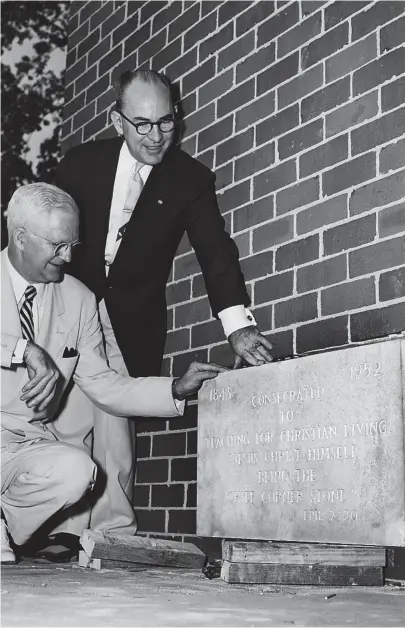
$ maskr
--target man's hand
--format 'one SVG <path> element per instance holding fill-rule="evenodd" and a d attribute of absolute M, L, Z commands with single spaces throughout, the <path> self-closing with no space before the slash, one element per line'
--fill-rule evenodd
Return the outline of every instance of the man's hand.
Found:
<path fill-rule="evenodd" d="M 196 393 L 201 387 L 204 381 L 215 378 L 218 374 L 229 370 L 227 368 L 210 363 L 206 363 L 192 362 L 183 376 L 176 380 L 175 379 L 174 385 L 176 392 L 180 398 L 184 399 Z"/>
<path fill-rule="evenodd" d="M 23 358 L 27 368 L 30 380 L 22 389 L 23 394 L 20 398 L 24 401 L 28 407 L 37 407 L 37 411 L 43 411 L 50 403 L 53 399 L 56 391 L 56 385 L 61 375 L 57 367 L 52 359 L 46 351 L 39 346 L 28 340 Z"/>
<path fill-rule="evenodd" d="M 234 369 L 240 368 L 244 361 L 253 366 L 258 366 L 270 362 L 274 359 L 271 354 L 272 344 L 261 334 L 256 326 L 248 326 L 232 332 L 228 338 L 229 343 L 235 354 L 235 358 Z"/>

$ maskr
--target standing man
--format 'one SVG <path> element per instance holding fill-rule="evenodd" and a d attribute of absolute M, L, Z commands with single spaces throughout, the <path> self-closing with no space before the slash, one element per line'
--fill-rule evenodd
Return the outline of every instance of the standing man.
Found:
<path fill-rule="evenodd" d="M 237 247 L 224 228 L 224 221 L 218 208 L 213 173 L 205 166 L 172 144 L 175 130 L 175 111 L 172 103 L 169 83 L 163 75 L 151 70 L 125 71 L 116 81 L 116 110 L 110 115 L 120 138 L 87 143 L 73 149 L 60 161 L 56 179 L 57 185 L 73 196 L 80 209 L 83 249 L 74 262 L 71 272 L 85 283 L 98 297 L 101 311 L 107 314 L 129 375 L 159 375 L 166 337 L 166 285 L 179 242 L 186 232 L 195 251 L 202 270 L 213 314 L 221 319 L 226 336 L 235 354 L 235 365 L 240 366 L 243 360 L 254 366 L 271 361 L 271 345 L 260 333 L 245 308 L 250 303 L 239 263 Z M 111 438 L 122 444 L 132 439 L 127 422 L 121 421 L 121 432 L 110 436 L 111 423 L 98 414 L 94 429 L 95 449 L 109 451 L 110 468 L 107 472 L 107 490 L 117 498 L 117 477 L 129 479 L 134 466 L 128 465 L 128 456 L 114 455 L 111 446 Z M 91 527 L 116 528 L 112 511 L 109 522 L 93 520 Z M 127 526 L 119 525 L 120 532 L 134 533 L 133 519 L 128 511 Z M 130 479 L 124 492 L 128 495 L 133 483 Z M 133 449 L 132 445 L 127 447 L 127 453 Z"/>

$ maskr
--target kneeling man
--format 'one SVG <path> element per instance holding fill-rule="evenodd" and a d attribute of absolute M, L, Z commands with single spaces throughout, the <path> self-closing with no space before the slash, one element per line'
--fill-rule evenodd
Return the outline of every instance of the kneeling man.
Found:
<path fill-rule="evenodd" d="M 73 381 L 100 408 L 109 414 L 123 417 L 140 416 L 176 417 L 182 412 L 182 400 L 195 393 L 206 379 L 210 379 L 226 369 L 215 365 L 193 363 L 182 377 L 177 379 L 161 377 L 132 378 L 120 375 L 108 366 L 95 297 L 81 282 L 64 273 L 64 264 L 70 261 L 72 248 L 78 243 L 79 223 L 78 207 L 70 196 L 58 188 L 44 183 L 24 185 L 14 193 L 8 208 L 9 245 L 1 254 L 2 321 L 1 460 L 2 483 L 1 562 L 15 562 L 14 553 L 9 544 L 9 533 L 17 546 L 23 544 L 53 516 L 76 503 L 93 487 L 96 476 L 96 466 L 86 451 L 58 439 L 51 426 L 63 408 Z"/>

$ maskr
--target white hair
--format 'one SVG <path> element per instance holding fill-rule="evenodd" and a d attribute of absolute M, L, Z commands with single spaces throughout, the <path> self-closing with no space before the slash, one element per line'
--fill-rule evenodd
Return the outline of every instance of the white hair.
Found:
<path fill-rule="evenodd" d="M 9 202 L 6 214 L 7 218 L 7 226 L 9 237 L 14 233 L 16 229 L 23 227 L 39 214 L 43 212 L 49 213 L 60 210 L 72 212 L 77 215 L 80 213 L 74 200 L 68 193 L 53 185 L 41 182 L 37 183 L 27 184 L 20 187 L 15 191 Z"/>

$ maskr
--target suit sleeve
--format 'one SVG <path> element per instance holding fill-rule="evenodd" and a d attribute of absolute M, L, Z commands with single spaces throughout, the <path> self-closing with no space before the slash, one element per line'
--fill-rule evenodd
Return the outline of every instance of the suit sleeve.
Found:
<path fill-rule="evenodd" d="M 1 332 L 1 367 L 6 368 L 11 368 L 12 364 L 12 359 L 18 343 L 20 337 L 14 336 L 5 332 Z"/>
<path fill-rule="evenodd" d="M 74 380 L 87 396 L 99 407 L 107 413 L 118 416 L 154 416 L 165 417 L 178 416 L 178 412 L 172 396 L 171 386 L 173 378 L 157 377 L 134 378 L 120 375 L 108 366 L 104 349 L 103 340 L 95 298 L 93 294 L 89 292 L 84 300 L 83 309 L 83 322 L 78 345 L 79 357 L 74 375 Z"/>
<path fill-rule="evenodd" d="M 243 275 L 240 267 L 238 250 L 236 244 L 225 230 L 225 222 L 219 210 L 214 183 L 214 176 L 211 172 L 205 179 L 198 195 L 186 208 L 186 229 L 190 242 L 194 249 L 203 274 L 213 315 L 217 317 L 219 312 L 229 307 L 237 305 L 250 306 L 250 299 L 246 289 Z"/>

